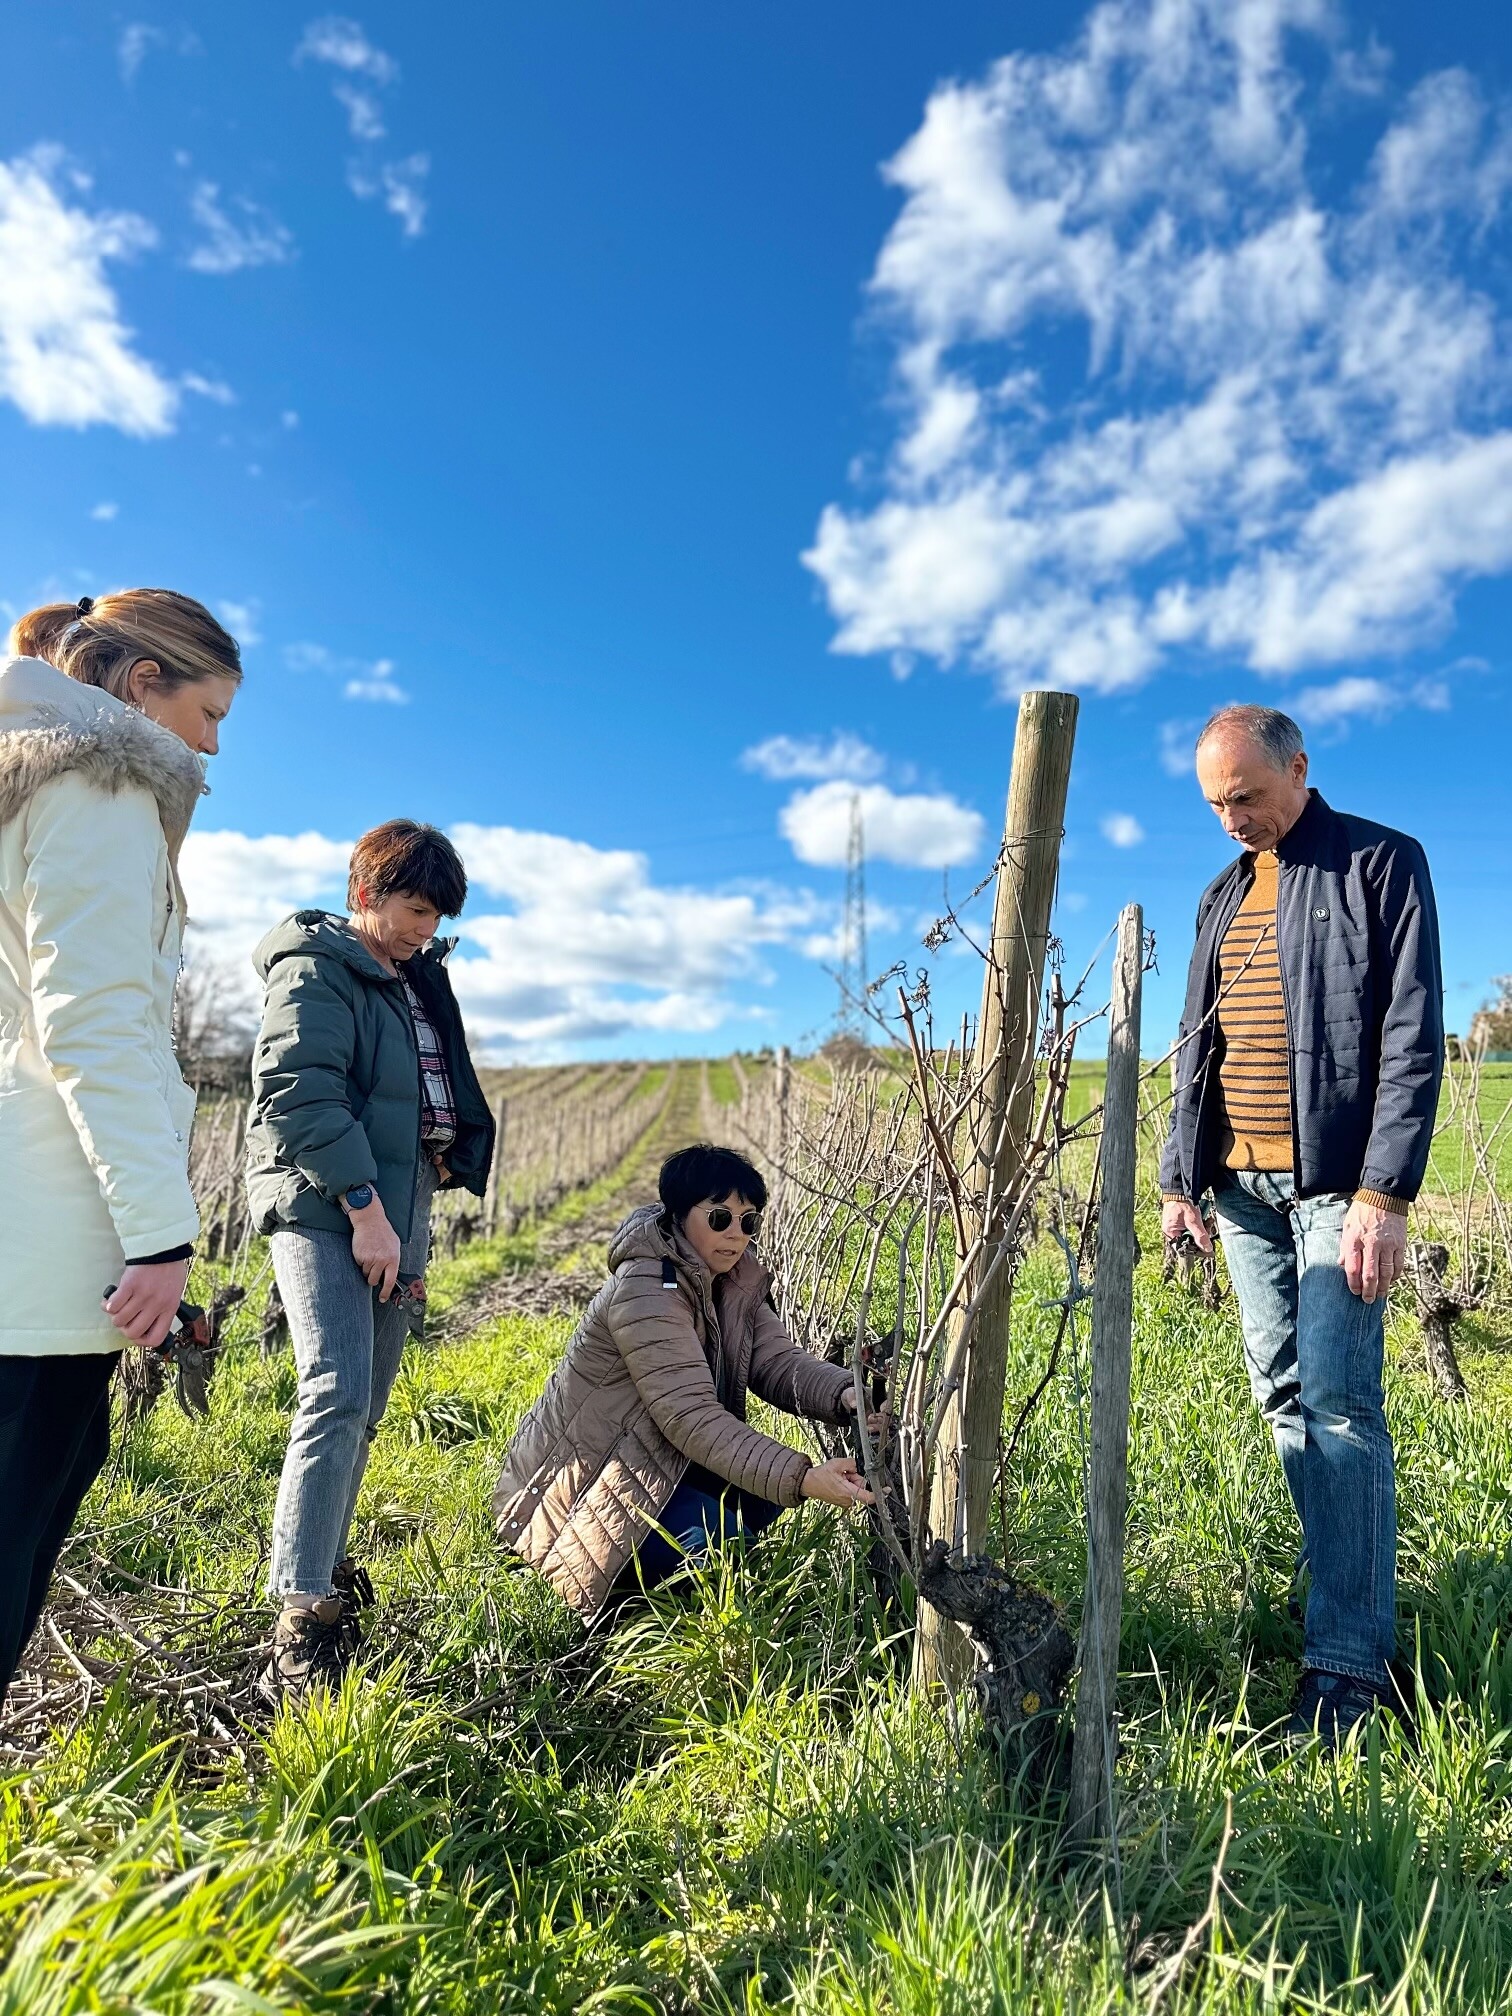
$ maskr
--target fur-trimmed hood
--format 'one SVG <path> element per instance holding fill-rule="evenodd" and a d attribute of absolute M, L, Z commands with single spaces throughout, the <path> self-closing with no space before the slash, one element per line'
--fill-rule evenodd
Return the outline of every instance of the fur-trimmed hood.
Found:
<path fill-rule="evenodd" d="M 171 861 L 175 864 L 195 808 L 206 787 L 200 761 L 177 736 L 102 690 L 80 684 L 41 660 L 15 657 L 0 662 L 0 825 L 17 817 L 41 788 L 63 774 L 78 770 L 105 792 L 134 787 L 149 790 L 157 805 Z"/>

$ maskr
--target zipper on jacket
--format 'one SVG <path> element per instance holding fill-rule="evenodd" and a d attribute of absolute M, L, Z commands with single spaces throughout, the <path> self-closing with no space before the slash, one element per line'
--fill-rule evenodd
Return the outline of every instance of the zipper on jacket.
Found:
<path fill-rule="evenodd" d="M 388 996 L 403 1020 L 415 1060 L 417 1076 L 416 1139 L 411 1188 L 406 1220 L 407 1230 L 400 1234 L 402 1245 L 409 1243 L 412 1234 L 423 1139 L 424 1100 L 420 1080 L 420 1069 L 418 1043 L 404 990 L 403 978 L 397 975 L 390 981 L 388 975 L 384 975 L 385 983 L 397 989 L 397 999 L 392 995 Z"/>
<path fill-rule="evenodd" d="M 1291 1138 L 1293 1151 L 1292 1166 L 1294 1193 L 1300 1189 L 1301 1177 L 1300 1139 L 1295 1078 L 1295 1038 L 1291 1003 L 1287 982 L 1286 962 L 1282 952 L 1281 910 L 1287 865 L 1278 858 L 1276 912 L 1274 923 L 1277 957 L 1287 1041 L 1287 1067 Z"/>
<path fill-rule="evenodd" d="M 1203 1138 L 1203 1125 L 1210 1097 L 1217 1037 L 1220 981 L 1219 972 L 1223 939 L 1244 900 L 1242 878 L 1236 878 L 1234 889 L 1225 893 L 1226 913 L 1216 927 L 1209 957 L 1209 1005 L 1205 1013 L 1211 1020 L 1198 1100 L 1193 1140 L 1193 1165 L 1190 1172 L 1190 1185 L 1195 1200 L 1201 1194 L 1199 1186 Z"/>
<path fill-rule="evenodd" d="M 453 938 L 437 940 L 411 962 L 421 983 L 415 990 L 425 1010 L 431 1015 L 444 1044 L 444 1060 L 456 1104 L 459 1140 L 465 1128 L 480 1130 L 491 1141 L 489 1161 L 496 1149 L 493 1111 L 481 1087 L 467 1045 L 461 1015 L 444 969 L 458 941 Z M 434 985 L 435 976 L 428 968 L 439 966 L 444 987 Z"/>

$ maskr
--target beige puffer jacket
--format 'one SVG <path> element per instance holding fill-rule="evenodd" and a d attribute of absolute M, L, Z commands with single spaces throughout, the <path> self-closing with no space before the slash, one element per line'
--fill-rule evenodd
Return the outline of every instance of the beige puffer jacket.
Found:
<path fill-rule="evenodd" d="M 646 1530 L 658 1520 L 690 1462 L 753 1494 L 789 1508 L 799 1502 L 810 1457 L 745 1424 L 746 1391 L 789 1413 L 831 1422 L 848 1420 L 841 1397 L 852 1385 L 848 1370 L 818 1360 L 792 1343 L 768 1298 L 769 1274 L 750 1251 L 718 1285 L 681 1234 L 663 1229 L 660 1209 L 649 1205 L 632 1214 L 610 1245 L 611 1278 L 590 1304 L 561 1361 L 509 1448 L 493 1503 L 499 1537 L 547 1577 L 563 1599 L 588 1618 L 599 1610 Z"/>
<path fill-rule="evenodd" d="M 114 1352 L 123 1343 L 99 1305 L 127 1257 L 144 1258 L 194 1240 L 199 1226 L 186 1166 L 194 1102 L 175 1061 L 170 1023 L 185 919 L 175 862 L 204 782 L 199 762 L 181 739 L 98 689 L 79 684 L 40 660 L 0 659 L 0 1285 L 0 1355 Z"/>

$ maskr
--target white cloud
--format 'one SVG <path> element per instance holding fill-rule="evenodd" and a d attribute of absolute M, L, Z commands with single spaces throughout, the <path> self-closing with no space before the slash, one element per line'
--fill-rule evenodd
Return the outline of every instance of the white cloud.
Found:
<path fill-rule="evenodd" d="M 287 430 L 296 430 L 300 423 L 300 417 L 297 411 L 290 409 L 286 409 L 281 413 L 280 418 L 281 425 Z"/>
<path fill-rule="evenodd" d="M 1405 115 L 1381 140 L 1372 166 L 1383 216 L 1410 226 L 1441 212 L 1459 209 L 1489 223 L 1495 216 L 1512 181 L 1512 131 L 1503 112 L 1492 118 L 1478 83 L 1464 70 L 1451 69 L 1426 77 L 1411 94 Z"/>
<path fill-rule="evenodd" d="M 347 166 L 347 187 L 362 200 L 381 199 L 384 208 L 399 221 L 402 237 L 413 238 L 423 234 L 427 213 L 425 186 L 430 167 L 429 155 L 418 151 L 398 160 L 378 160 L 375 145 L 387 137 L 387 117 L 383 94 L 398 85 L 400 71 L 396 60 L 372 42 L 360 23 L 350 17 L 331 15 L 310 22 L 293 56 L 296 64 L 312 61 L 329 66 L 338 73 L 330 87 L 346 116 L 348 133 L 361 151 Z"/>
<path fill-rule="evenodd" d="M 826 743 L 815 737 L 796 738 L 779 733 L 744 751 L 740 759 L 741 766 L 773 781 L 841 778 L 864 782 L 880 777 L 886 764 L 881 754 L 849 731 L 835 731 Z"/>
<path fill-rule="evenodd" d="M 362 141 L 373 141 L 387 137 L 381 104 L 374 93 L 343 82 L 338 82 L 332 85 L 333 94 L 347 111 L 349 131 L 353 138 Z"/>
<path fill-rule="evenodd" d="M 1440 713 L 1451 706 L 1451 692 L 1447 675 L 1442 672 L 1408 682 L 1349 674 L 1330 685 L 1305 688 L 1293 695 L 1288 709 L 1304 725 L 1341 736 L 1357 720 L 1384 721 L 1409 706 Z"/>
<path fill-rule="evenodd" d="M 309 22 L 295 53 L 295 63 L 311 60 L 331 65 L 339 70 L 364 77 L 377 86 L 384 87 L 397 82 L 400 68 L 393 58 L 370 41 L 361 25 L 350 17 L 328 15 Z"/>
<path fill-rule="evenodd" d="M 1383 680 L 1364 676 L 1349 676 L 1331 686 L 1306 688 L 1291 697 L 1290 710 L 1298 720 L 1308 725 L 1328 726 L 1363 715 L 1378 717 L 1394 710 L 1400 701 L 1397 691 Z"/>
<path fill-rule="evenodd" d="M 763 978 L 759 948 L 788 941 L 812 922 L 816 910 L 809 898 L 768 891 L 710 891 L 662 887 L 652 882 L 645 856 L 626 850 L 602 850 L 567 837 L 463 824 L 451 830 L 476 893 L 461 927 L 468 944 L 482 947 L 482 957 L 460 949 L 450 968 L 470 1027 L 486 1040 L 513 1046 L 553 1047 L 640 1030 L 703 1032 L 715 1028 L 734 1011 L 726 990 L 735 982 Z M 509 912 L 474 915 L 488 896 L 511 904 Z"/>
<path fill-rule="evenodd" d="M 331 672 L 336 670 L 342 662 L 327 647 L 309 642 L 296 642 L 285 647 L 283 654 L 286 663 L 291 670 L 302 672 Z"/>
<path fill-rule="evenodd" d="M 353 700 L 406 705 L 412 696 L 397 683 L 395 661 L 385 658 L 368 661 L 334 652 L 320 644 L 302 641 L 285 646 L 283 654 L 285 662 L 293 671 L 318 673 L 343 680 L 343 697 Z"/>
<path fill-rule="evenodd" d="M 1100 829 L 1105 839 L 1115 848 L 1130 849 L 1142 844 L 1146 836 L 1144 828 L 1132 814 L 1114 811 L 1103 815 L 1099 823 Z"/>
<path fill-rule="evenodd" d="M 202 53 L 203 46 L 193 29 L 181 28 L 172 37 L 151 23 L 136 21 L 127 24 L 120 32 L 116 45 L 117 61 L 122 80 L 128 87 L 133 84 L 149 52 L 154 48 L 169 49 L 182 57 Z"/>
<path fill-rule="evenodd" d="M 186 263 L 193 271 L 220 276 L 251 267 L 286 263 L 296 255 L 293 234 L 265 209 L 245 198 L 234 198 L 234 218 L 221 203 L 218 185 L 204 179 L 196 185 L 190 200 L 191 212 L 206 236 L 187 254 Z"/>
<path fill-rule="evenodd" d="M 411 695 L 396 683 L 394 662 L 387 659 L 375 660 L 364 672 L 345 680 L 342 693 L 346 699 L 393 704 L 408 704 Z"/>
<path fill-rule="evenodd" d="M 216 606 L 218 616 L 235 637 L 241 648 L 253 647 L 264 641 L 258 628 L 261 618 L 261 605 L 254 597 L 245 601 L 221 600 Z"/>
<path fill-rule="evenodd" d="M 1447 626 L 1455 586 L 1471 576 L 1502 573 L 1512 566 L 1512 435 L 1512 429 L 1401 459 L 1322 500 L 1306 514 L 1287 553 L 1265 552 L 1200 602 L 1201 628 L 1217 648 L 1248 644 L 1251 664 L 1264 671 L 1284 671 L 1398 650 Z"/>
<path fill-rule="evenodd" d="M 296 908 L 311 906 L 345 909 L 345 884 L 352 841 L 333 840 L 315 832 L 254 837 L 233 831 L 204 831 L 193 828 L 185 842 L 180 862 L 190 917 L 189 956 L 204 955 L 253 988 L 249 957 L 260 936 Z"/>
<path fill-rule="evenodd" d="M 191 371 L 183 374 L 179 382 L 183 389 L 219 405 L 230 406 L 237 403 L 236 394 L 225 382 Z"/>
<path fill-rule="evenodd" d="M 117 42 L 117 59 L 123 81 L 129 85 L 133 82 L 151 47 L 163 44 L 166 39 L 161 30 L 148 23 L 134 22 L 123 27 Z"/>
<path fill-rule="evenodd" d="M 729 991 L 735 983 L 763 983 L 762 947 L 801 942 L 820 912 L 803 892 L 666 888 L 652 882 L 645 857 L 548 834 L 465 824 L 451 830 L 469 872 L 471 893 L 451 971 L 473 1039 L 506 1054 L 543 1054 L 635 1032 L 705 1034 L 739 1011 Z M 207 957 L 253 989 L 249 955 L 266 930 L 300 906 L 343 910 L 351 841 L 312 833 L 259 836 L 194 830 L 184 846 L 183 871 L 191 915 L 190 957 Z"/>
<path fill-rule="evenodd" d="M 1512 326 L 1484 241 L 1512 200 L 1512 118 L 1460 70 L 1427 77 L 1401 103 L 1353 186 L 1323 188 L 1308 175 L 1312 121 L 1345 89 L 1379 93 L 1383 68 L 1346 50 L 1329 0 L 1101 0 L 1067 48 L 1005 57 L 978 80 L 941 85 L 886 172 L 904 200 L 874 267 L 872 298 L 896 348 L 897 441 L 862 502 L 826 506 L 805 561 L 824 585 L 842 652 L 932 657 L 989 671 L 1007 691 L 1040 681 L 1104 691 L 1135 686 L 1177 651 L 1273 673 L 1399 652 L 1449 628 L 1463 582 L 1512 570 L 1512 384 L 1504 370 Z M 1053 342 L 1059 395 L 1048 401 L 1033 346 Z"/>
<path fill-rule="evenodd" d="M 799 860 L 814 866 L 842 867 L 847 859 L 853 800 L 859 800 L 867 856 L 907 867 L 939 868 L 966 862 L 981 850 L 984 831 L 982 816 L 948 794 L 905 794 L 876 783 L 858 786 L 836 778 L 795 794 L 779 814 L 779 827 Z"/>
<path fill-rule="evenodd" d="M 120 507 L 115 501 L 103 500 L 91 508 L 89 515 L 92 520 L 103 522 L 113 521 L 117 517 Z"/>
<path fill-rule="evenodd" d="M 76 199 L 89 188 L 84 177 L 66 177 L 60 150 L 42 147 L 0 164 L 0 391 L 32 424 L 80 427 L 101 423 L 142 438 L 171 432 L 179 400 L 174 384 L 134 349 L 134 332 L 125 324 L 105 269 L 108 261 L 130 260 L 156 244 L 156 232 L 146 220 L 129 212 L 91 211 Z"/>
<path fill-rule="evenodd" d="M 1168 776 L 1183 779 L 1190 778 L 1194 772 L 1196 739 L 1202 724 L 1201 719 L 1173 719 L 1162 723 L 1160 729 L 1160 766 Z"/>
<path fill-rule="evenodd" d="M 430 167 L 428 155 L 416 154 L 401 162 L 382 164 L 374 171 L 355 163 L 349 171 L 348 180 L 352 192 L 365 200 L 381 196 L 385 208 L 400 220 L 402 235 L 407 238 L 422 235 L 428 207 L 422 188 Z"/>
<path fill-rule="evenodd" d="M 796 946 L 804 956 L 825 965 L 835 965 L 844 958 L 847 946 L 844 918 L 836 915 L 829 927 L 800 937 Z M 865 920 L 868 939 L 874 941 L 879 934 L 896 931 L 901 921 L 896 910 L 869 897 L 865 904 Z M 936 921 L 934 913 L 924 915 L 917 925 L 917 935 L 922 936 Z"/>

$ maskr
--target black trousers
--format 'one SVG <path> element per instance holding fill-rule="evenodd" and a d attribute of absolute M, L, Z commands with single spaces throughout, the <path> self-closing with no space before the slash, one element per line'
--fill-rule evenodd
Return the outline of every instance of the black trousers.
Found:
<path fill-rule="evenodd" d="M 34 1356 L 0 1355 L 0 1701 L 42 1612 L 55 1563 L 85 1494 L 103 1466 L 109 1449 L 109 1383 L 120 1353 Z"/>

